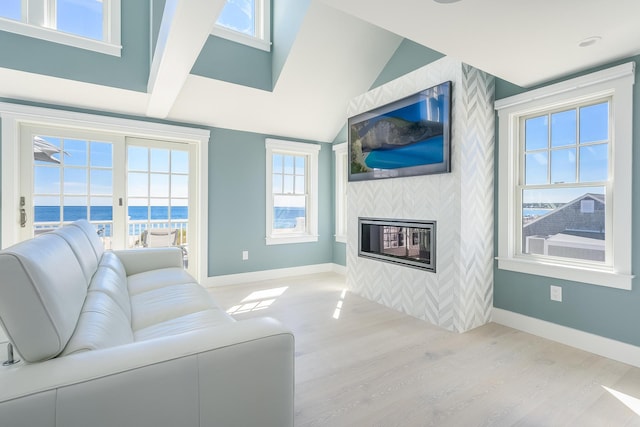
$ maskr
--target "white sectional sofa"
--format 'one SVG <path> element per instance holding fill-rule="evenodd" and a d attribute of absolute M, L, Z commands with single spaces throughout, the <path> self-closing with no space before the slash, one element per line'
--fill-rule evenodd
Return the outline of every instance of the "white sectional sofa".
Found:
<path fill-rule="evenodd" d="M 294 358 L 294 336 L 276 320 L 267 318 L 235 321 L 217 306 L 207 291 L 182 268 L 182 252 L 178 247 L 106 252 L 92 225 L 85 221 L 80 221 L 0 251 L 0 323 L 22 362 L 0 368 L 0 423 L 3 427 L 172 426 L 262 426 L 293 426 Z M 0 363 L 6 351 L 0 347 Z"/>

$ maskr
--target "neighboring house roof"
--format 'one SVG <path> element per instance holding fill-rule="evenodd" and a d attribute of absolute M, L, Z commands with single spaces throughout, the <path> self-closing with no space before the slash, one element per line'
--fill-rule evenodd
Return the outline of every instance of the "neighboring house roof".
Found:
<path fill-rule="evenodd" d="M 590 193 L 586 193 L 581 196 L 567 203 L 561 207 L 557 208 L 550 212 L 546 214 L 539 217 L 525 225 L 524 225 L 523 229 L 529 227 L 536 223 L 544 220 L 548 220 L 551 216 L 557 215 L 564 210 L 569 208 L 581 201 L 587 199 L 592 199 L 599 202 L 603 204 L 605 203 L 605 196 L 602 194 Z"/>
<path fill-rule="evenodd" d="M 528 238 L 538 237 L 554 241 L 554 246 L 564 246 L 571 247 L 577 245 L 581 247 L 590 247 L 597 250 L 602 246 L 596 242 L 604 242 L 605 236 L 605 214 L 604 209 L 605 199 L 603 194 L 586 193 L 552 211 L 524 225 L 522 229 L 522 250 L 526 250 Z M 593 210 L 584 211 L 580 203 L 586 200 L 594 201 Z"/>

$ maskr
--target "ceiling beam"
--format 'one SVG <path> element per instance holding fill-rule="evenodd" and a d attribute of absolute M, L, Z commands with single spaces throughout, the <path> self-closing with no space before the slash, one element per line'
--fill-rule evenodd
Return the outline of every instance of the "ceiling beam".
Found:
<path fill-rule="evenodd" d="M 165 5 L 157 42 L 151 66 L 147 90 L 149 98 L 146 114 L 151 117 L 163 118 L 167 117 L 209 35 L 218 17 L 227 0 L 167 0 Z"/>

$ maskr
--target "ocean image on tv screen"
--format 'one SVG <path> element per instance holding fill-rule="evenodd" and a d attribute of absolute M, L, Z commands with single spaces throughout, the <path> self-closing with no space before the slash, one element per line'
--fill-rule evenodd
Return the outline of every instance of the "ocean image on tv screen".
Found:
<path fill-rule="evenodd" d="M 448 140 L 448 132 L 450 108 L 449 103 L 449 82 L 353 118 L 349 120 L 350 156 L 350 168 L 351 176 L 359 174 L 371 175 L 380 172 L 377 177 L 403 176 L 403 174 L 394 174 L 388 171 L 432 165 L 444 165 L 448 160 Z M 422 174 L 415 169 L 405 175 Z"/>

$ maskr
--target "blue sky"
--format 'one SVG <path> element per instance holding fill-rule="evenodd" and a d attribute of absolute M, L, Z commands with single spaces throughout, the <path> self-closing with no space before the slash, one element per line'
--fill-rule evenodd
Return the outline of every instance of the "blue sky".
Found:
<path fill-rule="evenodd" d="M 57 21 L 54 26 L 60 31 L 69 33 L 97 40 L 104 40 L 103 27 L 103 0 L 56 0 Z M 255 37 L 255 0 L 228 0 L 219 17 L 217 23 L 225 27 Z M 22 19 L 21 0 L 0 0 L 0 17 L 19 21 Z"/>
<path fill-rule="evenodd" d="M 52 206 L 59 205 L 61 196 L 65 205 L 88 205 L 87 195 L 92 195 L 91 204 L 95 206 L 103 205 L 111 207 L 113 192 L 113 158 L 112 147 L 110 143 L 72 139 L 63 139 L 52 137 L 41 137 L 46 141 L 62 149 L 66 154 L 53 154 L 54 159 L 61 160 L 61 165 L 49 162 L 35 161 L 34 182 L 35 204 L 39 206 Z M 170 201 L 172 206 L 186 206 L 188 201 L 189 154 L 185 151 L 130 146 L 128 150 L 128 204 L 135 206 L 167 206 Z"/>
<path fill-rule="evenodd" d="M 57 0 L 57 30 L 79 35 L 85 37 L 98 40 L 103 40 L 103 2 L 100 0 Z"/>
<path fill-rule="evenodd" d="M 103 4 L 102 0 L 56 0 L 57 21 L 55 25 L 59 31 L 75 34 L 80 36 L 98 40 L 104 40 L 103 29 Z M 21 7 L 21 0 L 0 0 L 0 16 L 6 18 L 20 21 L 22 16 Z"/>
<path fill-rule="evenodd" d="M 305 168 L 305 156 L 299 156 L 274 154 L 272 170 L 273 171 L 272 182 L 272 190 L 274 194 L 274 207 L 305 207 L 306 203 Z"/>
<path fill-rule="evenodd" d="M 0 16 L 5 17 L 10 19 L 19 20 L 21 19 L 21 0 L 2 0 L 0 3 Z"/>
<path fill-rule="evenodd" d="M 251 36 L 255 36 L 255 0 L 228 0 L 219 17 L 218 16 L 217 24 Z"/>
<path fill-rule="evenodd" d="M 568 188 L 551 190 L 528 190 L 523 193 L 523 202 L 567 202 L 587 192 L 604 194 L 604 187 L 595 185 L 586 187 L 570 186 L 574 184 L 602 183 L 608 179 L 609 123 L 609 113 L 608 102 L 556 112 L 552 114 L 529 118 L 525 122 L 525 168 L 524 185 L 537 185 L 560 184 Z"/>

